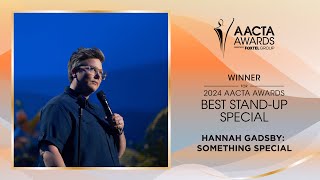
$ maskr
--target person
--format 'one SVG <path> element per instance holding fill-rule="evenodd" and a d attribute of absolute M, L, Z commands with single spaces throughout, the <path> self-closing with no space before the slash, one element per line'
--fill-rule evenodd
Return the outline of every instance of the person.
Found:
<path fill-rule="evenodd" d="M 40 120 L 40 133 L 38 143 L 40 156 L 39 161 L 39 166 L 60 167 L 109 167 L 120 166 L 119 159 L 124 153 L 126 146 L 126 140 L 123 131 L 124 125 L 124 121 L 122 116 L 118 114 L 113 114 L 111 118 L 106 116 L 102 108 L 94 104 L 89 101 L 89 96 L 97 90 L 102 82 L 107 76 L 102 69 L 102 64 L 105 58 L 103 53 L 100 49 L 94 48 L 80 48 L 73 53 L 68 63 L 68 77 L 70 82 L 70 86 L 66 88 L 64 93 L 53 98 L 42 108 Z"/>

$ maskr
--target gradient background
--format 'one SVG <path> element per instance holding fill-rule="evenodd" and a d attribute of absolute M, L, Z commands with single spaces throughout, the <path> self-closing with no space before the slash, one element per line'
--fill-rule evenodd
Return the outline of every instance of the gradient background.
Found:
<path fill-rule="evenodd" d="M 10 87 L 11 59 L 12 12 L 24 10 L 140 10 L 168 11 L 170 16 L 170 33 L 171 65 L 170 75 L 171 145 L 172 149 L 171 168 L 166 170 L 140 170 L 103 171 L 99 170 L 85 171 L 59 171 L 59 178 L 100 179 L 120 178 L 141 179 L 193 179 L 197 178 L 206 179 L 248 179 L 270 172 L 263 179 L 318 179 L 320 160 L 319 155 L 320 126 L 318 113 L 320 109 L 320 84 L 316 81 L 320 76 L 320 63 L 317 49 L 320 38 L 318 34 L 320 30 L 320 24 L 316 23 L 320 15 L 318 11 L 319 3 L 315 1 L 270 1 L 261 3 L 253 0 L 245 1 L 202 1 L 178 0 L 173 2 L 155 1 L 127 1 L 123 2 L 94 0 L 89 3 L 82 1 L 56 1 L 39 3 L 35 1 L 26 2 L 22 1 L 3 2 L 1 8 L 2 26 L 0 39 L 4 42 L 0 46 L 1 58 L 1 81 L 3 89 L 1 96 L 1 113 L 2 123 L 0 129 L 2 139 L 0 163 L 4 177 L 12 177 L 22 179 L 40 179 L 47 176 L 50 180 L 52 175 L 57 175 L 56 170 L 46 171 L 14 170 L 10 168 L 12 164 L 10 155 L 11 135 L 10 125 L 12 121 L 11 116 L 11 91 Z M 283 84 L 289 104 L 285 110 L 268 113 L 272 121 L 267 124 L 224 124 L 217 122 L 218 112 L 214 111 L 201 111 L 199 104 L 203 94 L 204 84 L 229 84 L 225 77 L 230 72 L 241 73 L 259 73 L 264 77 L 263 84 Z M 283 134 L 287 140 L 283 144 L 290 144 L 294 150 L 290 153 L 269 153 L 265 152 L 257 153 L 195 153 L 195 145 L 200 143 L 200 135 L 205 133 L 216 134 L 229 132 L 236 134 L 266 134 L 270 133 Z M 224 59 L 220 51 L 217 37 L 213 29 L 220 18 L 227 19 L 236 18 L 233 27 L 251 25 L 271 25 L 275 33 L 276 50 L 272 51 L 247 51 L 231 48 L 232 40 L 227 42 Z M 235 38 L 230 35 L 229 39 Z"/>

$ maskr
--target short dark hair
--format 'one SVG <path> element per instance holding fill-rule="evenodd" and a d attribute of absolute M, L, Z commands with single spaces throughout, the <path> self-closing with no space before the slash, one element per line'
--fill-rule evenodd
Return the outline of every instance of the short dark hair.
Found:
<path fill-rule="evenodd" d="M 79 66 L 82 61 L 93 58 L 97 58 L 98 59 L 103 63 L 105 59 L 105 57 L 103 53 L 100 49 L 96 48 L 78 48 L 77 51 L 73 52 L 68 63 L 68 78 L 70 82 L 71 83 L 73 79 L 72 75 L 72 71 L 75 67 Z"/>

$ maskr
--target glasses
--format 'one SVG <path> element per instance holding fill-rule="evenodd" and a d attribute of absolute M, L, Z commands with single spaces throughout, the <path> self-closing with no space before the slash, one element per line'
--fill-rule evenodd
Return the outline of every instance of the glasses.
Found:
<path fill-rule="evenodd" d="M 101 78 L 102 80 L 106 80 L 105 79 L 107 75 L 102 69 L 98 69 L 97 67 L 91 66 L 87 66 L 81 65 L 76 68 L 77 69 L 82 69 L 89 73 L 94 75 L 98 74 Z"/>

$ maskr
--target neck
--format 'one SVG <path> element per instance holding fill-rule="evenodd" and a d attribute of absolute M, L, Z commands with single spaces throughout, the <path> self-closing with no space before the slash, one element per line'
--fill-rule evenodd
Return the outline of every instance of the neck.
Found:
<path fill-rule="evenodd" d="M 74 90 L 77 94 L 79 94 L 83 96 L 87 99 L 88 99 L 91 93 L 87 93 L 89 92 L 82 90 L 84 89 L 78 86 L 73 82 L 72 82 L 69 87 Z"/>

